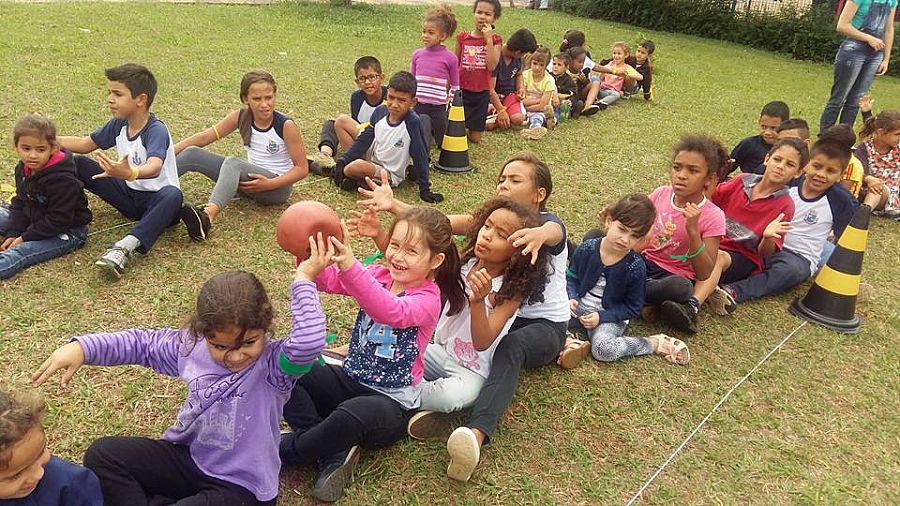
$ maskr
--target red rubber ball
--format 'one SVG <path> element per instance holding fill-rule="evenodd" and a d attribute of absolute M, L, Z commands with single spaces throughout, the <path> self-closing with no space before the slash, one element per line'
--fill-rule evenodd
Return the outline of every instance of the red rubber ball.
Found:
<path fill-rule="evenodd" d="M 343 236 L 339 217 L 328 205 L 315 201 L 300 201 L 288 207 L 279 218 L 276 225 L 276 240 L 281 248 L 297 257 L 298 263 L 308 258 L 310 254 L 309 237 L 321 232 L 323 237 L 334 236 L 343 241 Z"/>

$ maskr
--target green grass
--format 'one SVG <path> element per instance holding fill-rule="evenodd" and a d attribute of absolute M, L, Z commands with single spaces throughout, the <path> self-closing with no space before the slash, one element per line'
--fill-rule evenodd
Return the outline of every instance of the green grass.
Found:
<path fill-rule="evenodd" d="M 356 6 L 342 10 L 321 5 L 243 6 L 79 4 L 5 5 L 0 11 L 0 104 L 0 130 L 7 137 L 17 117 L 32 110 L 49 114 L 64 134 L 85 134 L 107 121 L 103 69 L 130 60 L 145 64 L 155 71 L 161 88 L 153 108 L 178 140 L 213 123 L 238 105 L 238 82 L 244 71 L 260 66 L 273 72 L 279 83 L 279 108 L 296 119 L 313 146 L 323 119 L 346 109 L 354 60 L 365 53 L 379 56 L 387 73 L 407 68 L 409 55 L 418 47 L 421 8 Z M 346 504 L 604 504 L 625 502 L 703 417 L 727 389 L 800 322 L 786 311 L 789 295 L 743 305 L 732 319 L 702 314 L 702 333 L 690 339 L 693 361 L 688 367 L 674 367 L 655 357 L 604 365 L 589 361 L 571 373 L 552 367 L 523 374 L 517 397 L 470 484 L 461 485 L 446 480 L 444 446 L 405 441 L 386 451 L 366 452 L 346 496 Z M 645 493 L 644 503 L 890 504 L 900 496 L 898 349 L 897 225 L 874 219 L 863 274 L 876 288 L 877 298 L 861 309 L 866 319 L 860 336 L 842 336 L 808 324 L 743 386 Z M 832 68 L 733 45 L 544 12 L 507 10 L 496 26 L 501 35 L 527 25 L 544 44 L 555 47 L 566 28 L 583 28 L 596 56 L 603 55 L 612 41 L 650 36 L 657 44 L 656 102 L 626 101 L 591 119 L 564 124 L 541 142 L 527 142 L 514 132 L 490 135 L 469 153 L 479 171 L 459 176 L 434 175 L 434 187 L 448 197 L 441 210 L 464 213 L 491 195 L 500 163 L 509 152 L 529 146 L 550 162 L 556 183 L 550 202 L 576 237 L 593 226 L 597 210 L 623 193 L 649 191 L 666 182 L 669 148 L 683 131 L 712 133 L 730 146 L 753 131 L 759 108 L 768 100 L 786 99 L 795 115 L 816 122 L 830 88 Z M 249 269 L 265 282 L 278 308 L 278 334 L 286 332 L 292 260 L 274 244 L 274 224 L 280 210 L 237 201 L 222 215 L 209 242 L 192 244 L 181 227 L 165 232 L 150 256 L 137 259 L 124 280 L 110 284 L 90 264 L 124 229 L 103 231 L 124 219 L 92 197 L 94 234 L 84 249 L 0 283 L 3 294 L 0 327 L 1 382 L 19 388 L 50 351 L 73 335 L 111 329 L 180 325 L 190 313 L 197 288 L 210 276 L 225 269 Z M 78 462 L 89 442 L 108 433 L 158 437 L 173 420 L 185 393 L 179 383 L 138 368 L 86 368 L 68 392 L 50 384 L 41 389 L 52 409 L 46 425 L 54 452 Z M 356 204 L 327 183 L 312 178 L 297 185 L 291 201 L 315 198 L 344 213 Z M 311 471 L 284 472 L 281 504 L 310 504 Z M 330 328 L 345 334 L 356 312 L 353 301 L 324 295 Z M 878 108 L 900 107 L 900 79 L 878 78 L 872 90 Z M 187 199 L 203 202 L 212 185 L 193 175 L 182 182 Z M 0 152 L 0 179 L 10 181 L 16 153 L 7 144 Z M 212 148 L 225 154 L 243 154 L 236 135 Z M 638 321 L 631 330 L 634 335 L 658 330 Z M 457 8 L 463 28 L 471 24 L 469 8 Z M 415 203 L 415 189 L 406 185 L 399 196 Z M 358 241 L 356 251 L 366 255 L 373 246 Z"/>

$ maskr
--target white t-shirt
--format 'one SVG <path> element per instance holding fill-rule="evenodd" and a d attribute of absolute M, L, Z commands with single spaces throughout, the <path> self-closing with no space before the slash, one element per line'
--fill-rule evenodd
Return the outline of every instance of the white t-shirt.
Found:
<path fill-rule="evenodd" d="M 791 231 L 784 236 L 783 248 L 795 252 L 810 262 L 810 275 L 814 274 L 821 255 L 822 249 L 833 227 L 834 219 L 829 201 L 824 194 L 815 200 L 805 200 L 799 194 L 800 186 L 793 186 L 789 188 L 789 193 L 794 203 L 794 212 Z"/>
<path fill-rule="evenodd" d="M 281 176 L 293 167 L 293 162 L 288 151 L 287 145 L 283 138 L 283 129 L 285 122 L 291 119 L 276 111 L 273 115 L 273 122 L 266 130 L 259 130 L 251 121 L 251 134 L 250 145 L 245 147 L 247 155 L 247 160 L 250 164 L 270 171 Z"/>
<path fill-rule="evenodd" d="M 160 172 L 155 178 L 126 181 L 128 187 L 135 190 L 155 192 L 166 186 L 180 187 L 175 159 L 174 144 L 166 125 L 155 116 L 151 114 L 146 124 L 140 132 L 133 138 L 128 138 L 128 125 L 126 120 L 114 118 L 91 134 L 91 138 L 100 149 L 108 149 L 115 145 L 119 157 L 129 155 L 129 163 L 131 167 L 138 167 L 146 164 L 149 157 L 157 157 L 163 160 Z"/>
<path fill-rule="evenodd" d="M 560 244 L 550 250 L 551 256 L 549 264 L 548 282 L 544 291 L 544 299 L 543 303 L 529 304 L 523 303 L 517 313 L 518 317 L 533 319 L 543 318 L 555 322 L 568 322 L 570 318 L 570 311 L 566 286 L 567 248 L 565 226 L 557 216 L 548 212 L 541 212 L 541 218 L 545 221 L 552 221 L 562 226 L 563 234 Z"/>
<path fill-rule="evenodd" d="M 455 358 L 458 363 L 485 378 L 489 376 L 491 362 L 495 349 L 512 324 L 514 316 L 506 322 L 498 335 L 489 348 L 483 351 L 477 351 L 472 343 L 471 320 L 471 313 L 470 306 L 467 302 L 459 313 L 451 316 L 446 315 L 450 306 L 445 307 L 436 327 L 434 335 L 434 342 L 442 346 L 449 355 Z M 472 258 L 460 268 L 464 280 L 478 259 Z M 498 292 L 502 286 L 503 276 L 492 278 L 492 292 Z M 494 309 L 487 296 L 485 303 L 489 313 Z M 471 292 L 467 284 L 466 293 Z"/>

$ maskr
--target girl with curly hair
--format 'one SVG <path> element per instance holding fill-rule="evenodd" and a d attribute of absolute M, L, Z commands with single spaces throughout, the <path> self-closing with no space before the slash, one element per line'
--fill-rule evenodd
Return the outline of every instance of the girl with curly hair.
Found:
<path fill-rule="evenodd" d="M 523 205 L 506 198 L 501 197 L 489 200 L 475 213 L 463 255 L 461 272 L 465 279 L 469 305 L 462 311 L 452 316 L 445 311 L 438 323 L 433 342 L 425 350 L 425 384 L 422 394 L 422 410 L 410 420 L 410 437 L 424 439 L 415 429 L 427 426 L 430 418 L 441 418 L 443 414 L 461 410 L 473 404 L 490 372 L 494 351 L 512 324 L 515 314 L 523 302 L 531 303 L 543 301 L 543 293 L 547 280 L 547 252 L 541 252 L 536 265 L 532 265 L 527 257 L 521 255 L 522 247 L 514 247 L 507 239 L 519 229 L 540 226 L 540 221 L 536 213 Z"/>

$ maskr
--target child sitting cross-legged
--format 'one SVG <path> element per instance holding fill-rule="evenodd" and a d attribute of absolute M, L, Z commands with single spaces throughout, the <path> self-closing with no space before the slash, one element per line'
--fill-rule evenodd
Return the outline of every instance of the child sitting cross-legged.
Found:
<path fill-rule="evenodd" d="M 186 504 L 273 505 L 278 494 L 280 462 L 278 454 L 279 426 L 283 408 L 298 377 L 308 371 L 325 345 L 325 319 L 313 281 L 318 267 L 312 259 L 298 265 L 292 286 L 292 327 L 288 339 L 269 340 L 274 309 L 261 282 L 249 272 L 225 272 L 210 278 L 201 289 L 188 328 L 137 329 L 80 336 L 55 351 L 32 376 L 32 382 L 41 385 L 57 371 L 63 371 L 62 384 L 64 388 L 82 365 L 144 365 L 165 376 L 179 377 L 187 385 L 187 396 L 175 423 L 160 439 L 137 437 L 102 437 L 89 447 L 84 458 L 85 466 L 97 473 L 106 505 Z"/>
<path fill-rule="evenodd" d="M 419 197 L 427 203 L 437 203 L 443 201 L 443 195 L 432 192 L 429 176 L 429 155 L 424 133 L 418 116 L 412 109 L 416 103 L 417 84 L 414 75 L 401 70 L 392 76 L 389 83 L 386 103 L 373 112 L 369 123 L 350 148 L 338 161 L 333 173 L 335 184 L 346 191 L 356 191 L 367 177 L 380 180 L 382 172 L 388 174 L 392 186 L 397 186 L 407 178 L 408 165 L 412 160 L 413 178 L 419 187 Z"/>
<path fill-rule="evenodd" d="M 609 73 L 600 73 L 601 81 L 597 104 L 602 110 L 615 102 L 621 97 L 626 78 L 639 82 L 643 80 L 643 75 L 637 72 L 632 66 L 624 61 L 630 52 L 627 43 L 623 42 L 615 42 L 612 47 L 611 55 L 611 59 L 608 65 Z"/>
<path fill-rule="evenodd" d="M 319 143 L 309 158 L 309 171 L 314 174 L 331 177 L 339 147 L 345 151 L 349 148 L 368 123 L 374 110 L 383 103 L 387 95 L 387 89 L 383 84 L 384 74 L 379 60 L 373 56 L 363 56 L 354 62 L 354 81 L 358 87 L 350 96 L 350 114 L 341 114 L 334 118 L 326 120 L 323 124 Z"/>
<path fill-rule="evenodd" d="M 564 368 L 571 369 L 577 365 L 589 349 L 596 360 L 608 362 L 627 357 L 644 355 L 653 353 L 662 355 L 672 363 L 685 364 L 691 359 L 687 346 L 681 341 L 662 334 L 646 337 L 626 337 L 625 331 L 630 319 L 638 316 L 644 304 L 646 276 L 646 265 L 640 255 L 634 251 L 647 238 L 656 218 L 656 207 L 646 195 L 627 195 L 603 212 L 606 229 L 604 237 L 584 241 L 575 251 L 567 271 L 567 287 L 572 318 L 568 327 L 577 333 L 589 335 L 589 343 L 570 337 L 557 362 Z"/>
<path fill-rule="evenodd" d="M 15 393 L 0 389 L 0 503 L 4 506 L 102 506 L 104 502 L 98 479 L 90 470 L 70 463 L 52 455 L 49 450 L 42 421 L 47 405 L 34 393 Z"/>
<path fill-rule="evenodd" d="M 527 117 L 527 126 L 522 132 L 523 137 L 534 140 L 543 138 L 547 133 L 548 127 L 552 129 L 556 121 L 551 100 L 556 90 L 555 79 L 546 69 L 549 63 L 550 57 L 549 49 L 540 46 L 531 56 L 529 69 L 523 71 L 523 76 L 526 95 L 523 101 Z"/>

